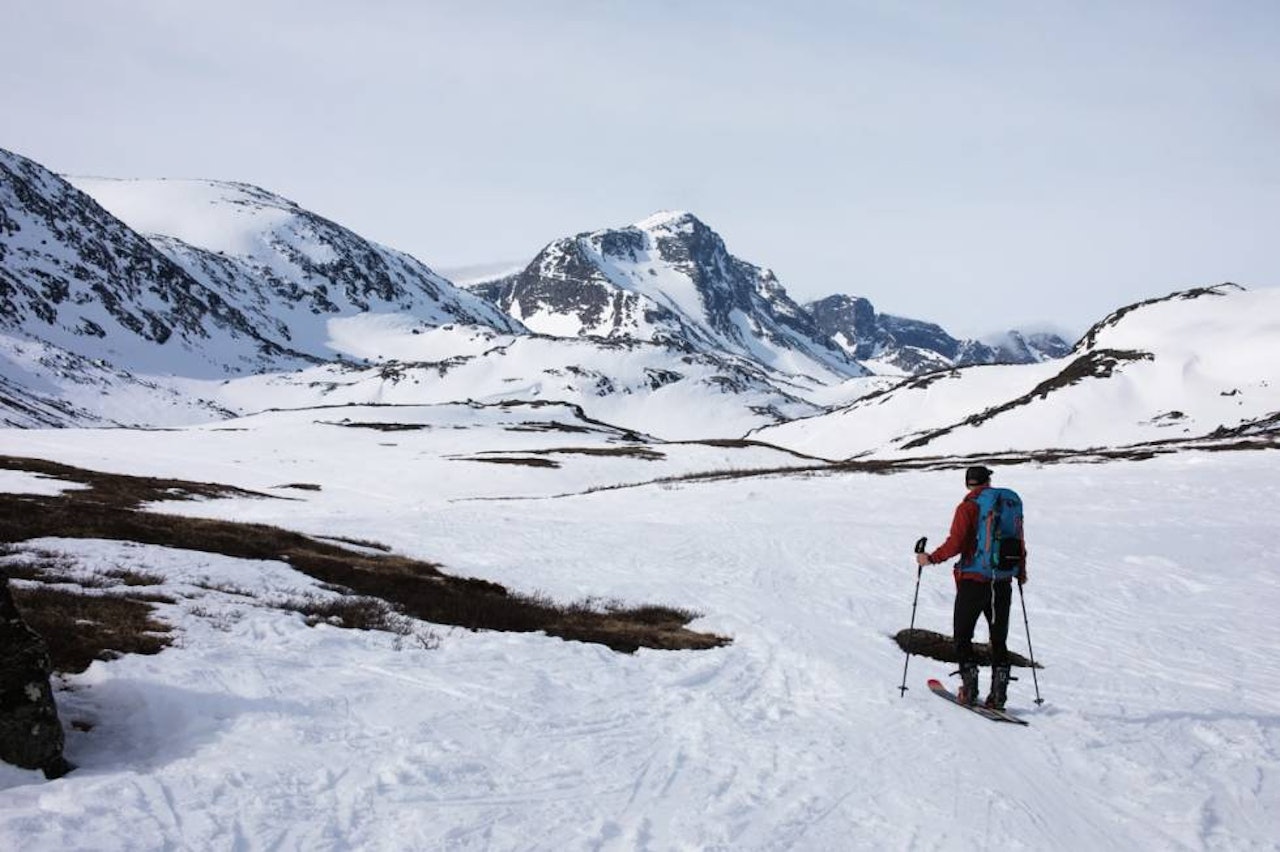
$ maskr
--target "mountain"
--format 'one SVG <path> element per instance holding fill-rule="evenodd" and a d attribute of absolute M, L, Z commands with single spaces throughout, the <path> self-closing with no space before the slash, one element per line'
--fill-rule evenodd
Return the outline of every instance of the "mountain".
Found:
<path fill-rule="evenodd" d="M 0 332 L 48 345 L 84 358 L 109 361 L 121 368 L 148 372 L 214 376 L 306 362 L 306 357 L 261 334 L 252 319 L 66 181 L 27 159 L 0 149 Z"/>
<path fill-rule="evenodd" d="M 838 295 L 801 308 L 770 272 L 732 256 L 716 232 L 688 213 L 663 213 L 626 228 L 595 231 L 555 241 L 519 273 L 467 292 L 413 258 L 370 241 L 277 195 L 244 184 L 204 181 L 62 179 L 30 160 L 0 151 L 0 424 L 20 427 L 190 424 L 276 407 L 360 403 L 563 401 L 622 428 L 666 439 L 755 436 L 816 457 L 916 455 L 1091 447 L 1212 435 L 1269 436 L 1280 418 L 1273 392 L 1274 295 L 1224 285 L 1126 306 L 1094 327 L 1069 354 L 1058 337 L 1011 332 L 996 343 L 958 340 L 935 324 L 877 313 L 868 300 Z M 920 373 L 909 380 L 868 373 L 863 361 L 884 373 Z"/>
<path fill-rule="evenodd" d="M 872 366 L 919 374 L 952 367 L 996 363 L 1027 364 L 1062 357 L 1070 351 L 1070 344 L 1053 334 L 1027 334 L 1014 330 L 1002 335 L 994 344 L 955 338 L 933 323 L 878 313 L 870 301 L 865 298 L 847 295 L 833 295 L 804 305 L 821 333 L 834 341 L 853 357 Z"/>
<path fill-rule="evenodd" d="M 334 358 L 327 327 L 330 319 L 370 312 L 407 312 L 423 325 L 478 324 L 504 332 L 520 330 L 518 324 L 490 304 L 440 277 L 412 257 L 377 245 L 278 196 L 248 185 L 205 181 L 63 179 L 33 161 L 0 150 L 0 330 L 135 373 L 209 378 L 297 367 Z"/>
<path fill-rule="evenodd" d="M 232 303 L 272 339 L 323 361 L 333 357 L 328 328 L 329 319 L 367 313 L 407 313 L 426 325 L 468 324 L 486 326 L 502 332 L 518 331 L 518 324 L 483 300 L 444 279 L 413 257 L 377 244 L 276 194 L 246 184 L 198 180 L 126 180 L 70 177 L 70 181 L 148 239 L 161 252 L 191 276 Z"/>
<path fill-rule="evenodd" d="M 63 179 L 27 159 L 6 153 L 0 226 L 4 323 L 0 328 L 0 424 L 19 427 L 140 425 L 167 426 L 215 420 L 282 404 L 319 405 L 335 400 L 434 401 L 561 398 L 616 417 L 627 427 L 679 438 L 732 434 L 823 410 L 804 398 L 819 382 L 796 380 L 739 354 L 691 347 L 676 338 L 561 339 L 535 334 L 479 296 L 455 286 L 413 258 L 377 245 L 276 195 L 244 184 L 203 181 Z"/>
<path fill-rule="evenodd" d="M 756 431 L 752 437 L 826 459 L 860 456 L 931 456 L 1061 448 L 1082 449 L 1218 437 L 1276 434 L 1280 411 L 1280 290 L 1248 291 L 1232 283 L 1178 292 L 1121 308 L 1091 328 L 1066 358 L 1037 364 L 975 366 L 911 378 L 832 412 Z"/>
<path fill-rule="evenodd" d="M 584 233 L 551 242 L 522 272 L 474 288 L 530 329 L 551 336 L 646 340 L 673 345 L 691 352 L 731 354 L 757 363 L 771 371 L 830 379 L 864 375 L 868 372 L 817 329 L 812 318 L 790 298 L 773 273 L 731 255 L 720 236 L 696 217 L 686 212 L 665 212 L 626 227 Z"/>

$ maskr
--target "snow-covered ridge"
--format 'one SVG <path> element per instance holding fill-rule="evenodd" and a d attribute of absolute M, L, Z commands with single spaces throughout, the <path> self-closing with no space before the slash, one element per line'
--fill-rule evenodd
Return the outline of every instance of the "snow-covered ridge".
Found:
<path fill-rule="evenodd" d="M 67 181 L 90 196 L 140 234 L 172 237 L 205 251 L 252 256 L 265 250 L 269 235 L 306 213 L 293 202 L 262 189 L 243 183 L 187 179 L 127 179 L 80 176 L 66 176 Z"/>
<path fill-rule="evenodd" d="M 1280 290 L 1245 291 L 1234 284 L 1186 291 L 1120 309 L 1092 329 L 1068 357 L 1033 365 L 972 367 L 913 378 L 836 411 L 759 431 L 758 438 L 829 459 L 858 455 L 943 455 L 1053 448 L 1087 448 L 1202 436 L 1242 429 L 1269 419 L 1280 410 Z"/>
<path fill-rule="evenodd" d="M 71 181 L 136 230 L 147 233 L 156 247 L 209 287 L 223 293 L 277 337 L 318 358 L 332 358 L 327 320 L 367 312 L 403 312 L 430 326 L 457 323 L 487 326 L 505 332 L 518 330 L 519 325 L 477 296 L 452 284 L 410 256 L 372 242 L 273 193 L 244 184 L 193 180 L 110 180 L 72 177 Z"/>
<path fill-rule="evenodd" d="M 0 149 L 0 331 L 59 347 L 81 357 L 108 361 L 125 368 L 149 372 L 212 376 L 304 363 L 307 358 L 260 333 L 254 322 L 220 293 L 206 285 L 80 191 L 34 162 Z"/>

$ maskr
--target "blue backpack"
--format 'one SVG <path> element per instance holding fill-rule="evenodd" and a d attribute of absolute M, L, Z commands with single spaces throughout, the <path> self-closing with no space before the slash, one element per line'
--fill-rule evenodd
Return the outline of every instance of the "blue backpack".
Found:
<path fill-rule="evenodd" d="M 1019 494 L 1008 488 L 987 487 L 976 496 L 968 498 L 978 505 L 978 516 L 976 549 L 972 559 L 961 565 L 961 572 L 974 573 L 996 580 L 1010 579 L 1020 573 L 1026 560 L 1023 535 L 1023 507 Z"/>

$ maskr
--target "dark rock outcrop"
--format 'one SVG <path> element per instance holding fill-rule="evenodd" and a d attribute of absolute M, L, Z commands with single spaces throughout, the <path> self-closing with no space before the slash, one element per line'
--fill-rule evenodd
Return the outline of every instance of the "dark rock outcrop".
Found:
<path fill-rule="evenodd" d="M 900 630 L 893 638 L 901 649 L 913 655 L 927 657 L 941 662 L 958 663 L 953 637 L 930 631 L 916 628 Z M 991 652 L 989 644 L 974 642 L 973 648 L 979 664 L 988 667 L 991 663 Z M 1030 668 L 1033 663 L 1027 658 L 1010 650 L 1007 655 L 1011 666 Z M 1038 661 L 1035 668 L 1044 668 Z"/>
<path fill-rule="evenodd" d="M 73 768 L 63 757 L 64 734 L 58 715 L 50 683 L 51 670 L 47 648 L 42 638 L 24 623 L 10 594 L 7 578 L 0 577 L 0 760 L 27 769 L 41 769 L 49 779 L 60 777 Z"/>
<path fill-rule="evenodd" d="M 662 213 L 631 226 L 579 234 L 549 243 L 522 272 L 472 287 L 534 331 L 555 336 L 637 339 L 661 343 L 688 352 L 727 354 L 787 372 L 803 371 L 805 365 L 846 377 L 866 374 L 856 360 L 821 334 L 811 316 L 790 298 L 772 271 L 755 266 L 731 254 L 720 236 L 691 213 Z"/>
<path fill-rule="evenodd" d="M 994 342 L 955 338 L 937 324 L 877 312 L 871 302 L 865 298 L 845 295 L 834 295 L 807 304 L 803 307 L 813 318 L 820 333 L 833 340 L 858 360 L 878 360 L 913 374 L 921 374 L 938 370 L 981 364 L 1011 364 L 1032 363 L 1066 356 L 1072 347 L 1054 334 L 1009 331 Z"/>

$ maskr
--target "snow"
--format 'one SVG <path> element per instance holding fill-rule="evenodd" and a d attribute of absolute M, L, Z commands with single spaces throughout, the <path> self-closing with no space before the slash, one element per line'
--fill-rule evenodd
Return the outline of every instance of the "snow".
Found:
<path fill-rule="evenodd" d="M 509 343 L 512 337 L 499 335 L 488 327 L 464 325 L 435 326 L 426 324 L 416 316 L 405 313 L 384 314 L 369 312 L 352 316 L 328 320 L 329 346 L 334 352 L 360 359 L 437 362 L 456 357 L 476 357 L 502 343 Z"/>
<path fill-rule="evenodd" d="M 336 315 L 346 318 L 366 313 L 410 313 L 423 325 L 446 325 L 457 322 L 482 323 L 508 332 L 518 326 L 488 302 L 449 283 L 411 256 L 370 242 L 280 196 L 247 184 L 199 180 L 69 178 L 70 182 L 135 230 L 145 233 L 153 246 L 186 270 L 191 276 L 234 304 L 268 337 L 294 351 L 327 358 L 332 354 L 326 347 L 327 320 Z M 215 339 L 201 348 L 216 352 L 221 344 Z M 152 368 L 142 372 L 170 372 Z"/>
<path fill-rule="evenodd" d="M 331 338 L 337 347 L 380 361 L 402 356 L 431 357 L 453 350 L 449 356 L 427 361 L 410 360 L 376 367 L 325 365 L 292 373 L 266 374 L 188 387 L 215 405 L 245 414 L 266 409 L 366 403 L 429 404 L 468 400 L 493 403 L 509 400 L 561 401 L 582 405 L 591 417 L 667 439 L 739 437 L 754 427 L 777 422 L 779 416 L 807 415 L 819 410 L 799 397 L 808 390 L 797 387 L 780 388 L 746 367 L 735 373 L 719 362 L 656 344 L 531 336 L 507 337 L 464 326 L 413 335 L 400 320 L 374 318 L 330 323 Z M 655 388 L 655 376 L 677 375 L 681 378 Z M 719 382 L 725 375 L 742 384 L 726 391 Z"/>
<path fill-rule="evenodd" d="M 21 471 L 0 469 L 0 492 L 17 494 L 38 495 L 56 495 L 83 487 L 78 484 L 70 483 L 60 479 Z"/>
<path fill-rule="evenodd" d="M 583 324 L 577 314 L 557 312 L 540 306 L 527 314 L 517 300 L 511 304 L 510 314 L 535 333 L 549 336 L 570 338 L 579 336 L 584 330 Z"/>
<path fill-rule="evenodd" d="M 1132 310 L 1102 329 L 1092 344 L 1062 359 L 1027 365 L 976 366 L 909 379 L 887 393 L 861 398 L 840 410 L 757 430 L 752 437 L 825 458 L 845 458 L 857 455 L 951 455 L 1065 447 L 1081 449 L 1208 435 L 1221 427 L 1231 429 L 1280 411 L 1280 290 L 1242 291 L 1225 286 L 1191 298 L 1170 298 Z M 1080 358 L 1094 356 L 1108 360 L 1110 350 L 1122 353 L 1109 377 L 1091 375 L 1032 395 L 1042 383 L 1050 384 Z M 916 447 L 904 447 L 911 439 L 934 430 L 949 430 Z"/>
<path fill-rule="evenodd" d="M 672 214 L 675 218 L 652 217 L 634 226 L 646 233 L 646 244 L 644 250 L 638 253 L 634 262 L 623 262 L 603 256 L 590 238 L 578 240 L 584 249 L 596 255 L 596 261 L 614 283 L 623 288 L 642 294 L 655 303 L 670 310 L 707 333 L 714 333 L 708 326 L 707 310 L 702 294 L 694 280 L 686 273 L 667 262 L 661 257 L 657 245 L 657 238 L 672 233 L 674 225 L 681 220 L 678 215 Z"/>
<path fill-rule="evenodd" d="M 66 180 L 93 198 L 115 216 L 143 234 L 162 234 L 210 251 L 249 256 L 266 254 L 266 238 L 274 231 L 290 223 L 300 211 L 291 202 L 245 185 L 205 180 L 166 179 L 118 179 L 70 176 Z"/>
<path fill-rule="evenodd" d="M 103 661 L 59 684 L 58 700 L 67 729 L 67 756 L 81 768 L 60 780 L 0 767 L 0 847 L 26 850 L 195 848 L 288 849 L 1273 849 L 1280 802 L 1280 666 L 1272 624 L 1280 593 L 1269 546 L 1280 521 L 1280 453 L 1188 453 L 1133 463 L 1000 467 L 999 484 L 1017 488 L 1026 502 L 1031 564 L 1025 599 L 1045 704 L 1037 708 L 1029 675 L 1012 685 L 1010 708 L 1032 722 L 1026 730 L 995 725 L 936 700 L 923 686 L 951 666 L 912 657 L 905 698 L 898 695 L 904 657 L 888 636 L 908 625 L 916 574 L 909 547 L 921 533 L 938 542 L 963 491 L 958 473 L 783 475 L 593 490 L 687 471 L 759 467 L 786 456 L 766 448 L 654 443 L 664 460 L 564 454 L 557 470 L 469 462 L 483 452 L 621 446 L 612 430 L 570 434 L 510 428 L 534 420 L 569 422 L 567 407 L 349 407 L 272 413 L 212 426 L 168 431 L 12 430 L 0 433 L 4 451 L 102 469 L 230 483 L 257 489 L 308 481 L 322 490 L 288 492 L 289 500 L 234 499 L 162 504 L 155 510 L 259 522 L 389 544 L 398 552 L 442 562 L 446 570 L 568 600 L 589 596 L 688 606 L 704 614 L 692 626 L 733 636 L 733 644 L 713 651 L 619 653 L 535 635 L 433 630 L 438 649 L 391 635 L 317 626 L 217 587 L 250 589 L 267 598 L 325 592 L 285 565 L 123 543 L 45 539 L 23 546 L 66 553 L 84 571 L 127 564 L 161 576 L 178 602 L 160 608 L 180 639 L 160 655 Z M 922 575 L 916 626 L 949 633 L 951 580 L 941 567 Z M 348 425 L 380 421 L 423 426 L 393 433 Z M 1028 651 L 1018 610 L 1010 646 Z"/>

